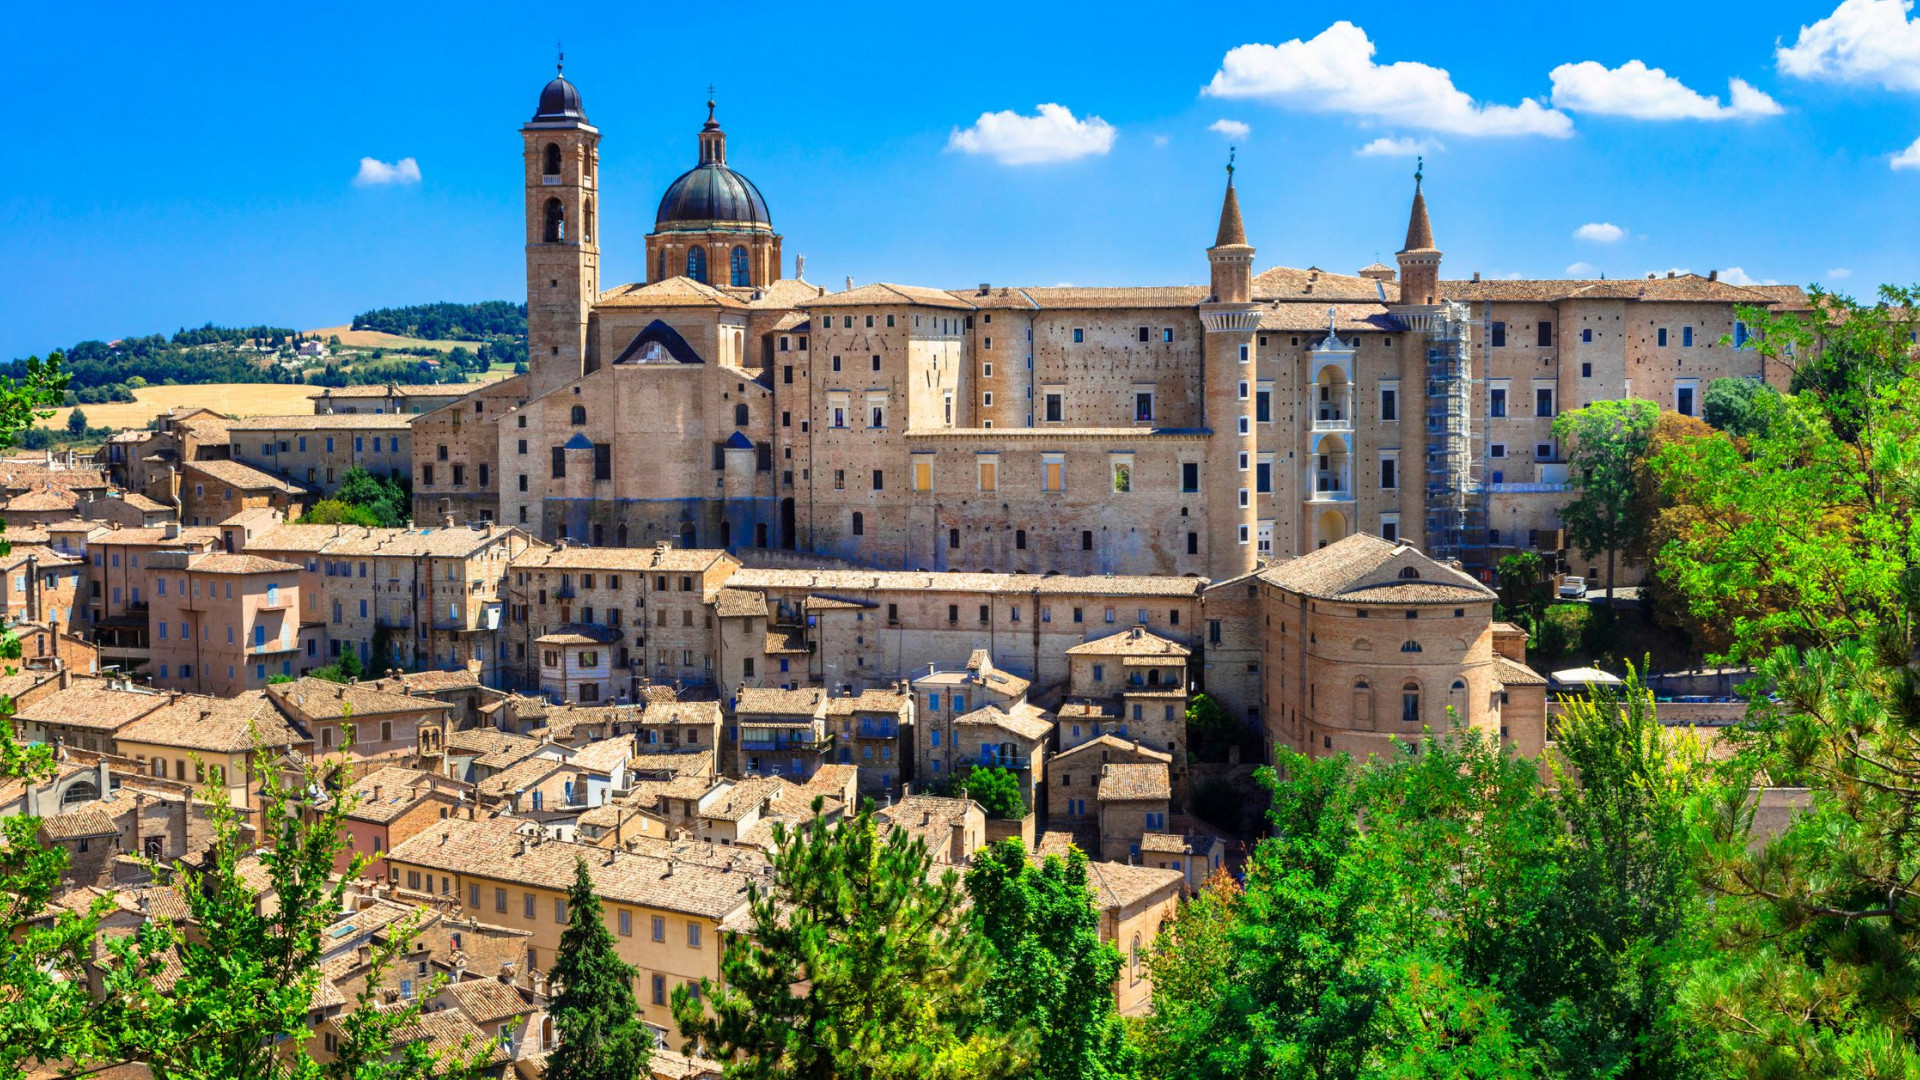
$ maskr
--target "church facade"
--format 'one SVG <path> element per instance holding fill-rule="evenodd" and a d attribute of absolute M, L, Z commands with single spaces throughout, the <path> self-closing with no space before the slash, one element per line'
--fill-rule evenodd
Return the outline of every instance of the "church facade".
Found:
<path fill-rule="evenodd" d="M 523 133 L 530 372 L 414 419 L 416 516 L 445 511 L 522 526 L 546 539 L 598 545 L 771 549 L 878 569 L 1188 575 L 1223 581 L 1361 532 L 1409 544 L 1477 571 L 1515 547 L 1559 552 L 1558 511 L 1568 497 L 1564 450 L 1551 435 L 1553 416 L 1596 400 L 1634 396 L 1698 416 L 1707 384 L 1721 376 L 1784 379 L 1743 343 L 1736 307 L 1805 304 L 1797 288 L 1733 286 L 1711 274 L 1623 280 L 1447 280 L 1418 178 L 1396 267 L 1374 265 L 1351 274 L 1256 265 L 1230 170 L 1201 285 L 941 288 L 875 283 L 831 292 L 786 267 L 765 197 L 729 160 L 727 137 L 709 108 L 695 164 L 663 194 L 636 283 L 605 285 L 597 227 L 599 137 L 572 82 L 556 76 Z"/>

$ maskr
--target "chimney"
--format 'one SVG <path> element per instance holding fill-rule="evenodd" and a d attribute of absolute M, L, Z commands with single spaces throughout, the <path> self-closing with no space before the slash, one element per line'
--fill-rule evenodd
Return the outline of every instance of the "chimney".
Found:
<path fill-rule="evenodd" d="M 982 282 L 979 286 L 979 295 L 985 296 L 990 294 L 991 288 L 990 283 Z"/>
<path fill-rule="evenodd" d="M 180 535 L 180 524 L 176 521 L 171 521 L 164 524 L 163 529 L 163 535 L 165 539 L 171 540 L 178 539 Z"/>
<path fill-rule="evenodd" d="M 1718 272 L 1717 269 L 1710 269 L 1708 276 L 1708 281 L 1717 281 L 1717 276 Z"/>

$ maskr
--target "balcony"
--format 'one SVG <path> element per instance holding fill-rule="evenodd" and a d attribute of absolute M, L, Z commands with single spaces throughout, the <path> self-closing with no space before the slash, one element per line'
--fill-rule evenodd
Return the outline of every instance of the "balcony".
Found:
<path fill-rule="evenodd" d="M 831 749 L 834 740 L 830 735 L 822 739 L 795 739 L 768 737 L 742 737 L 738 744 L 741 749 L 755 752 L 796 753 L 804 754 L 823 753 Z"/>
<path fill-rule="evenodd" d="M 856 727 L 857 738 L 886 739 L 898 738 L 900 732 L 897 724 L 878 724 L 863 722 Z"/>
<path fill-rule="evenodd" d="M 410 613 L 403 613 L 398 615 L 382 614 L 376 616 L 376 627 L 386 629 L 410 629 L 414 623 Z"/>
<path fill-rule="evenodd" d="M 1031 767 L 1031 756 L 1021 754 L 1007 754 L 982 750 L 977 765 L 986 768 L 1003 768 L 1011 770 L 1025 770 Z"/>
<path fill-rule="evenodd" d="M 1353 493 L 1349 491 L 1333 490 L 1318 490 L 1311 492 L 1307 500 L 1310 503 L 1351 503 L 1355 500 Z"/>
<path fill-rule="evenodd" d="M 565 599 L 570 599 L 575 598 L 578 594 L 575 586 L 568 584 L 564 584 L 555 589 L 554 595 L 558 598 Z"/>

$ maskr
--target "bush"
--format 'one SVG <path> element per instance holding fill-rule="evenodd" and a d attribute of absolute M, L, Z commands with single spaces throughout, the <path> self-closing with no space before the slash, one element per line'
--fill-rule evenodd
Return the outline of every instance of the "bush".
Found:
<path fill-rule="evenodd" d="M 997 767 L 970 766 L 957 769 L 952 779 L 930 785 L 929 793 L 946 797 L 969 798 L 980 804 L 988 817 L 999 819 L 1018 819 L 1026 816 L 1028 809 L 1021 795 L 1018 775 L 1011 770 Z"/>

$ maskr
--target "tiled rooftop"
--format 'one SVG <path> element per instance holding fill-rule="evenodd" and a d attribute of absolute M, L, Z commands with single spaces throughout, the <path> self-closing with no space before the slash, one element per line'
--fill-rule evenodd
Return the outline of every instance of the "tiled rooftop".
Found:
<path fill-rule="evenodd" d="M 1163 801 L 1172 798 L 1167 764 L 1155 762 L 1138 764 L 1114 763 L 1105 765 L 1098 784 L 1097 799 L 1101 802 L 1132 801 Z"/>

